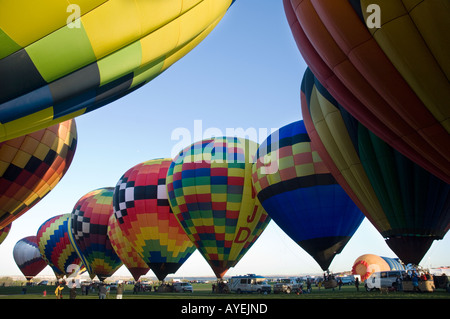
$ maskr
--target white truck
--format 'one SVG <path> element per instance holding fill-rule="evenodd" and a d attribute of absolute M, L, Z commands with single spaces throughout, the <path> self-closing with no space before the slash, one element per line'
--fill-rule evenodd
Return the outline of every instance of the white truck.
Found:
<path fill-rule="evenodd" d="M 266 278 L 262 276 L 258 276 L 254 274 L 249 274 L 242 276 L 234 276 L 230 278 L 229 287 L 231 292 L 242 293 L 255 293 L 253 292 L 264 294 L 269 294 L 271 291 L 271 286 L 266 282 Z"/>
<path fill-rule="evenodd" d="M 300 279 L 301 278 L 283 278 L 278 280 L 278 282 L 274 284 L 273 288 L 273 292 L 276 294 L 281 293 L 286 293 L 288 294 L 292 292 L 296 293 L 301 291 L 302 289 L 302 283 Z"/>
<path fill-rule="evenodd" d="M 398 277 L 402 278 L 405 271 L 403 270 L 395 270 L 393 271 L 387 271 L 375 272 L 370 275 L 365 281 L 365 285 L 366 291 L 378 290 L 382 288 L 393 288 L 396 282 Z"/>

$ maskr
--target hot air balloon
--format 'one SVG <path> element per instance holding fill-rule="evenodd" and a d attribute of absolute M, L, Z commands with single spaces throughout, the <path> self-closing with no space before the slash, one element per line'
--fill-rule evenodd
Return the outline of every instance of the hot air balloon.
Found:
<path fill-rule="evenodd" d="M 78 255 L 82 260 L 92 280 L 96 276 L 102 281 L 111 276 L 116 270 L 122 266 L 122 262 L 112 247 L 111 242 L 107 234 L 107 229 L 110 216 L 114 213 L 112 204 L 114 189 L 113 187 L 106 187 L 97 189 L 86 194 L 78 200 L 73 209 L 70 219 L 70 225 L 69 238 Z"/>
<path fill-rule="evenodd" d="M 23 1 L 2 2 L 0 12 L 0 141 L 18 137 L 94 110 L 122 97 L 149 82 L 189 52 L 211 32 L 235 0 L 200 0 L 192 1 L 170 0 L 163 1 L 149 0 L 128 1 L 110 0 L 82 0 L 71 3 L 59 0 L 27 3 Z"/>
<path fill-rule="evenodd" d="M 450 66 L 448 58 L 450 54 L 450 46 L 447 34 L 450 27 L 450 7 L 447 0 L 405 2 L 400 0 L 385 1 L 347 0 L 334 1 L 284 0 L 287 19 L 303 58 L 321 83 L 346 110 L 372 132 L 401 153 L 447 183 L 450 183 L 450 107 Z"/>
<path fill-rule="evenodd" d="M 0 143 L 0 229 L 6 226 L 29 210 L 55 187 L 67 171 L 73 159 L 77 143 L 77 134 L 75 120 L 69 120 L 64 122 L 33 133 Z"/>
<path fill-rule="evenodd" d="M 118 224 L 118 223 L 114 214 L 112 214 L 109 219 L 107 233 L 110 240 L 112 246 L 114 250 L 123 263 L 127 268 L 130 272 L 135 280 L 138 281 L 141 276 L 146 274 L 150 269 L 148 266 L 135 250 L 124 235 Z"/>
<path fill-rule="evenodd" d="M 321 84 L 308 68 L 303 79 L 301 97 L 303 118 L 312 142 L 336 179 L 346 191 L 358 204 L 366 216 L 385 239 L 392 251 L 405 263 L 418 264 L 434 241 L 444 237 L 450 226 L 450 185 L 441 180 L 407 158 L 377 137 L 348 113 Z"/>
<path fill-rule="evenodd" d="M 211 267 L 217 277 L 221 279 L 228 270 L 236 265 L 257 239 L 269 223 L 270 219 L 258 201 L 252 185 L 251 174 L 251 167 L 258 145 L 250 140 L 233 137 L 216 137 L 197 142 L 181 151 L 173 160 L 167 174 L 167 188 L 170 205 L 175 215 L 188 236 Z"/>
<path fill-rule="evenodd" d="M 1 229 L 0 230 L 0 245 L 5 240 L 9 233 L 11 229 L 12 223 L 10 224 L 5 227 Z"/>
<path fill-rule="evenodd" d="M 152 270 L 161 282 L 170 273 L 175 273 L 191 255 L 195 251 L 195 247 L 178 222 L 171 209 L 167 198 L 166 181 L 166 174 L 173 159 L 156 159 L 141 163 L 131 168 L 121 177 L 116 186 L 114 194 L 114 211 L 118 224 L 124 235 L 132 246 Z"/>
<path fill-rule="evenodd" d="M 363 214 L 333 177 L 313 147 L 304 125 L 303 121 L 296 121 L 281 128 L 269 136 L 267 140 L 261 144 L 257 154 L 257 160 L 253 167 L 253 180 L 258 198 L 269 215 L 282 230 L 301 247 L 312 256 L 324 271 L 328 269 L 335 255 L 340 253 L 356 231 L 364 218 Z"/>
<path fill-rule="evenodd" d="M 76 252 L 69 239 L 70 227 L 69 229 L 70 214 L 62 214 L 50 218 L 43 223 L 39 228 L 37 232 L 36 239 L 41 256 L 52 269 L 57 278 L 63 278 L 64 276 L 77 275 L 85 271 L 85 267 Z"/>
<path fill-rule="evenodd" d="M 396 258 L 384 257 L 372 254 L 366 254 L 357 258 L 353 264 L 352 269 L 352 274 L 356 275 L 360 275 L 362 281 L 366 280 L 373 272 L 389 271 L 398 270 L 404 270 L 405 268 L 403 264 Z"/>
<path fill-rule="evenodd" d="M 36 236 L 29 236 L 24 238 L 23 238 L 16 243 L 13 250 L 13 257 L 17 265 L 25 277 L 29 281 L 34 277 L 40 273 L 47 265 L 46 261 L 42 257 L 40 251 L 38 247 L 37 240 Z"/>

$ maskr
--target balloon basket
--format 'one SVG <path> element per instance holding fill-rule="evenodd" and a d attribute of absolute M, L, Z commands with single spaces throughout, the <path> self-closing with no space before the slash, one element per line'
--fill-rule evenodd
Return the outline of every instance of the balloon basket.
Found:
<path fill-rule="evenodd" d="M 212 291 L 213 293 L 222 294 L 228 294 L 230 293 L 230 289 L 227 283 L 223 282 L 222 280 L 218 280 L 213 286 Z"/>
<path fill-rule="evenodd" d="M 173 286 L 172 286 L 168 284 L 163 283 L 157 288 L 157 292 L 173 292 Z"/>
<path fill-rule="evenodd" d="M 323 287 L 326 289 L 336 288 L 337 286 L 337 281 L 333 279 L 331 280 L 327 280 L 323 282 Z"/>
<path fill-rule="evenodd" d="M 433 292 L 435 289 L 434 281 L 432 280 L 428 280 L 426 281 L 419 281 L 419 285 L 418 287 L 421 292 Z M 413 292 L 414 290 L 412 283 L 412 281 L 403 281 L 402 283 L 403 291 L 406 292 Z"/>

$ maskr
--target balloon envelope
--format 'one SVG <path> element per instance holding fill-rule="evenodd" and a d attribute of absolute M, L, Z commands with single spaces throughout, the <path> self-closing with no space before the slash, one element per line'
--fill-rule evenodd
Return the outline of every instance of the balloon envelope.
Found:
<path fill-rule="evenodd" d="M 336 254 L 340 253 L 356 231 L 365 217 L 333 177 L 328 169 L 312 146 L 303 121 L 297 121 L 283 127 L 273 133 L 263 142 L 258 150 L 257 160 L 253 167 L 253 181 L 258 198 L 269 215 L 285 233 L 314 258 L 323 270 L 327 270 Z"/>
<path fill-rule="evenodd" d="M 61 214 L 48 219 L 40 226 L 37 232 L 36 239 L 41 256 L 52 269 L 56 277 L 60 278 L 74 274 L 80 273 L 85 270 L 85 268 L 81 260 L 77 254 L 69 239 L 70 223 L 69 225 L 70 214 Z"/>
<path fill-rule="evenodd" d="M 342 1 L 284 0 L 286 15 L 296 42 L 306 62 L 318 79 L 340 104 L 368 129 L 404 155 L 446 182 L 450 183 L 450 107 L 450 65 L 448 57 L 450 53 L 450 45 L 447 35 L 450 25 L 450 7 L 447 0 L 405 2 L 400 0 L 385 1 L 381 0 L 371 1 L 362 0 Z"/>
<path fill-rule="evenodd" d="M 59 182 L 67 171 L 73 159 L 76 150 L 77 140 L 76 124 L 74 120 L 70 120 L 33 133 L 0 143 L 0 228 L 4 227 L 28 211 L 54 188 Z"/>
<path fill-rule="evenodd" d="M 120 259 L 130 272 L 135 280 L 138 281 L 141 276 L 146 274 L 150 269 L 138 253 L 137 253 L 123 233 L 119 226 L 114 214 L 113 213 L 109 219 L 108 226 L 108 236 L 111 242 L 112 247 Z"/>
<path fill-rule="evenodd" d="M 156 159 L 141 163 L 129 169 L 117 183 L 114 194 L 114 210 L 119 226 L 128 240 L 134 248 L 161 281 L 170 273 L 175 273 L 191 255 L 195 251 L 195 247 L 177 220 L 170 207 L 167 196 L 166 183 L 167 171 L 173 159 Z"/>
<path fill-rule="evenodd" d="M 403 270 L 405 269 L 404 265 L 399 262 L 398 259 L 386 257 L 382 257 L 377 255 L 371 254 L 366 254 L 357 258 L 353 264 L 352 269 L 352 274 L 356 275 L 360 275 L 362 281 L 366 280 L 373 272 L 387 271 L 398 270 Z"/>
<path fill-rule="evenodd" d="M 23 238 L 16 243 L 13 250 L 13 256 L 16 263 L 19 268 L 28 281 L 30 280 L 41 272 L 47 265 L 46 261 L 42 257 L 40 251 L 38 247 L 37 240 L 36 236 L 29 236 L 24 238 Z"/>
<path fill-rule="evenodd" d="M 404 156 L 377 137 L 348 113 L 321 84 L 308 68 L 305 73 L 302 85 L 302 112 L 306 127 L 314 145 L 332 173 L 349 195 L 358 202 L 363 212 L 385 239 L 387 244 L 404 263 L 418 264 L 434 241 L 444 237 L 450 226 L 450 186 Z"/>
<path fill-rule="evenodd" d="M 234 1 L 230 0 L 198 0 L 192 1 L 170 0 L 161 1 L 151 0 L 124 1 L 116 0 L 81 0 L 69 5 L 68 1 L 52 0 L 36 2 L 21 1 L 1 2 L 0 11 L 0 141 L 29 133 L 86 113 L 103 106 L 137 89 L 157 76 L 190 51 L 214 29 Z"/>
<path fill-rule="evenodd" d="M 73 209 L 70 219 L 70 231 L 69 238 L 77 253 L 82 260 L 92 280 L 96 275 L 102 281 L 113 274 L 116 270 L 122 266 L 122 262 L 112 247 L 111 242 L 107 234 L 107 229 L 110 216 L 114 213 L 112 203 L 114 188 L 110 187 L 106 187 L 89 192 L 78 200 Z"/>
<path fill-rule="evenodd" d="M 229 268 L 234 267 L 257 239 L 268 224 L 270 219 L 258 201 L 254 192 L 251 179 L 251 165 L 257 149 L 257 144 L 246 139 L 227 137 L 216 137 L 195 143 L 181 151 L 174 159 L 167 173 L 167 188 L 170 204 L 175 215 L 191 240 L 208 263 L 218 278 L 222 278 Z"/>

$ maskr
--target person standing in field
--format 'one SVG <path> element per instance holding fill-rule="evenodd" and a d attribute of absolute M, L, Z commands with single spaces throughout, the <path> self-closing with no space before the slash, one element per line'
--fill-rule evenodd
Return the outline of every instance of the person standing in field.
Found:
<path fill-rule="evenodd" d="M 122 299 L 123 293 L 123 284 L 121 283 L 119 283 L 117 288 L 117 292 L 116 299 Z"/>
<path fill-rule="evenodd" d="M 106 299 L 106 293 L 107 291 L 106 286 L 103 282 L 99 284 L 99 299 Z"/>
<path fill-rule="evenodd" d="M 57 299 L 63 299 L 62 291 L 64 288 L 64 287 L 62 283 L 63 282 L 59 282 L 57 285 L 57 286 L 55 290 L 55 294 Z"/>
<path fill-rule="evenodd" d="M 76 289 L 76 283 L 74 279 L 72 281 L 72 285 L 70 291 L 70 299 L 76 299 L 76 294 L 77 296 Z"/>

